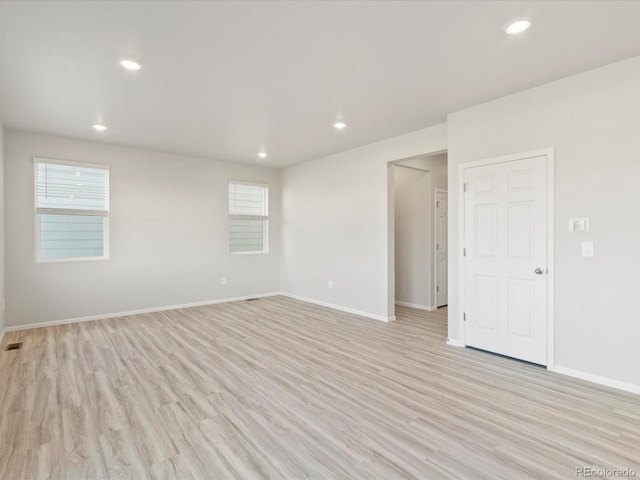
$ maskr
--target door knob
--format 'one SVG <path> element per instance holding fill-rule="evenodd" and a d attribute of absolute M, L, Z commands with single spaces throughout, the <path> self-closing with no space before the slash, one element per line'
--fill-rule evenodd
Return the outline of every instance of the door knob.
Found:
<path fill-rule="evenodd" d="M 539 268 L 536 268 L 534 272 L 539 275 L 543 274 L 543 269 Z"/>

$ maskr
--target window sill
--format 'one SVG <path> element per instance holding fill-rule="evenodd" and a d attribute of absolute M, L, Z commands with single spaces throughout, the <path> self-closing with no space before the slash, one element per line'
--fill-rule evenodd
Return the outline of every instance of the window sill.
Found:
<path fill-rule="evenodd" d="M 35 263 L 55 263 L 72 262 L 95 261 L 100 261 L 109 260 L 108 256 L 103 257 L 84 257 L 64 258 L 42 259 L 37 258 Z"/>

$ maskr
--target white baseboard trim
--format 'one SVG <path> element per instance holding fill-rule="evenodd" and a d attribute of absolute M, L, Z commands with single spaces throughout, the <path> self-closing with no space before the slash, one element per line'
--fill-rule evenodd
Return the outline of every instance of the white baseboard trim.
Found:
<path fill-rule="evenodd" d="M 4 328 L 1 332 L 0 330 L 0 346 L 2 343 L 3 338 L 4 336 L 5 330 Z"/>
<path fill-rule="evenodd" d="M 448 345 L 456 347 L 465 347 L 465 345 L 461 342 L 455 339 L 447 338 L 445 342 Z"/>
<path fill-rule="evenodd" d="M 387 317 L 374 314 L 334 304 L 300 296 L 285 292 L 280 292 L 280 295 L 288 297 L 297 300 L 345 312 L 380 321 L 388 323 L 396 320 L 396 316 L 391 316 Z"/>
<path fill-rule="evenodd" d="M 556 365 L 554 369 L 554 372 L 599 384 L 637 394 L 640 394 L 640 385 L 635 385 L 611 379 L 564 367 Z"/>
<path fill-rule="evenodd" d="M 396 301 L 395 304 L 401 306 L 413 308 L 428 311 L 433 311 L 437 310 L 437 307 L 433 306 L 425 306 L 423 305 L 400 301 Z"/>
<path fill-rule="evenodd" d="M 5 327 L 4 331 L 0 335 L 0 343 L 5 332 L 10 332 L 61 325 L 106 319 L 148 313 L 217 304 L 237 301 L 241 301 L 253 298 L 261 298 L 280 295 L 295 299 L 301 301 L 337 310 L 388 323 L 396 320 L 396 316 L 391 316 L 387 317 L 373 314 L 355 309 L 292 294 L 284 292 L 273 292 L 269 293 L 259 294 L 205 301 L 174 305 L 103 314 L 50 321 L 24 325 L 10 326 Z"/>
<path fill-rule="evenodd" d="M 221 299 L 167 306 L 150 308 L 122 312 L 65 319 L 24 325 L 12 326 L 7 326 L 3 332 L 11 332 L 60 325 L 113 318 L 148 313 L 209 305 L 245 300 L 255 298 L 261 298 L 279 295 L 279 292 L 251 295 Z"/>

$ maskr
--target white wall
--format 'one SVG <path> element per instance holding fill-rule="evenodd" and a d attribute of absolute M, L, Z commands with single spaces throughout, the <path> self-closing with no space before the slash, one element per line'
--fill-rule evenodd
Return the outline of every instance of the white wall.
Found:
<path fill-rule="evenodd" d="M 4 129 L 2 124 L 0 122 L 0 342 L 4 333 L 5 323 L 5 312 L 1 303 L 5 297 L 5 251 L 4 247 L 5 227 L 4 178 Z"/>
<path fill-rule="evenodd" d="M 447 189 L 447 158 L 446 154 L 427 157 L 421 157 L 399 162 L 394 166 L 395 194 L 395 271 L 396 301 L 424 308 L 435 308 L 434 289 L 435 276 L 434 267 L 435 258 L 434 243 L 434 196 L 436 188 Z M 416 167 L 429 172 L 402 167 L 402 165 Z"/>
<path fill-rule="evenodd" d="M 385 319 L 393 315 L 394 307 L 388 293 L 393 291 L 393 229 L 389 228 L 393 218 L 393 203 L 387 193 L 393 191 L 392 177 L 388 175 L 389 162 L 422 154 L 446 150 L 446 124 L 437 126 L 286 168 L 281 173 L 283 224 L 281 275 L 282 292 L 364 313 L 375 318 Z M 333 288 L 326 287 L 331 279 Z"/>
<path fill-rule="evenodd" d="M 450 236 L 450 308 L 449 337 L 457 340 L 459 311 L 457 307 L 458 273 L 458 167 L 463 162 L 555 146 L 555 252 L 555 299 L 555 360 L 558 367 L 640 387 L 640 276 L 635 268 L 640 264 L 640 191 L 638 187 L 640 173 L 640 56 L 454 113 L 448 117 Z M 591 231 L 583 234 L 568 232 L 568 220 L 573 217 L 588 217 L 591 221 Z M 595 258 L 583 258 L 580 253 L 581 240 L 595 241 Z"/>
<path fill-rule="evenodd" d="M 412 166 L 428 170 L 431 174 L 432 180 L 432 188 L 447 189 L 448 185 L 448 176 L 447 153 L 434 155 L 422 156 L 398 162 L 398 164 Z M 431 196 L 433 197 L 433 192 Z"/>
<path fill-rule="evenodd" d="M 6 130 L 5 139 L 6 207 L 6 273 L 9 280 L 6 290 L 6 321 L 8 327 L 220 299 L 279 291 L 279 242 L 280 230 L 279 174 L 277 170 L 50 136 Z M 35 263 L 33 168 L 33 156 L 110 165 L 110 259 L 103 261 L 85 261 L 50 263 Z M 263 255 L 230 255 L 228 251 L 227 228 L 227 182 L 231 179 L 270 183 L 270 253 Z M 220 286 L 220 277 L 227 277 L 227 286 Z"/>
<path fill-rule="evenodd" d="M 398 165 L 394 167 L 394 176 L 395 242 L 395 301 L 425 308 L 432 306 L 431 290 L 431 229 L 430 201 L 431 183 L 431 176 L 429 172 L 407 168 Z"/>

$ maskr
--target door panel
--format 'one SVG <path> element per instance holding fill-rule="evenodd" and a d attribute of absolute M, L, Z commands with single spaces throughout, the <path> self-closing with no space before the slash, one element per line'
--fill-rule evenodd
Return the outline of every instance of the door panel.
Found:
<path fill-rule="evenodd" d="M 546 156 L 529 158 L 465 169 L 465 244 L 466 254 L 464 258 L 465 280 L 465 344 L 540 364 L 546 364 Z M 534 273 L 537 268 L 543 270 L 541 275 Z"/>
<path fill-rule="evenodd" d="M 474 226 L 475 230 L 474 247 L 475 255 L 479 257 L 495 257 L 496 249 L 496 204 L 481 204 L 474 207 L 475 212 Z"/>
<path fill-rule="evenodd" d="M 534 176 L 532 172 L 524 170 L 526 171 L 520 171 L 508 172 L 507 176 L 508 182 L 508 192 L 523 191 L 531 191 L 534 187 Z"/>
<path fill-rule="evenodd" d="M 497 186 L 496 184 L 497 178 L 493 175 L 489 175 L 485 176 L 474 178 L 472 182 L 474 191 L 476 196 L 495 194 Z"/>
<path fill-rule="evenodd" d="M 532 224 L 534 219 L 533 214 L 533 204 L 529 201 L 524 202 L 509 202 L 508 207 L 508 253 L 510 258 L 514 258 L 531 259 L 533 251 L 533 240 L 532 236 L 534 228 Z"/>
<path fill-rule="evenodd" d="M 523 337 L 531 337 L 534 317 L 533 307 L 534 295 L 534 288 L 533 281 L 512 278 L 508 280 L 508 314 L 507 318 L 508 322 L 508 335 L 517 335 Z"/>

